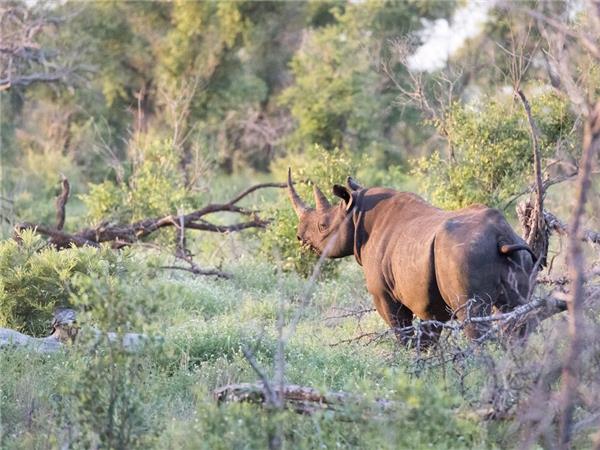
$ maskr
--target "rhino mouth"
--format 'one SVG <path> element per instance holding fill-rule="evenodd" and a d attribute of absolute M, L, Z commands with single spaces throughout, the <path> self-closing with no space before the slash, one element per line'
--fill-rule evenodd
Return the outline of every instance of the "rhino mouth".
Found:
<path fill-rule="evenodd" d="M 302 241 L 301 244 L 301 248 L 306 251 L 310 251 L 316 253 L 316 254 L 320 254 L 319 250 L 309 242 L 305 241 Z"/>

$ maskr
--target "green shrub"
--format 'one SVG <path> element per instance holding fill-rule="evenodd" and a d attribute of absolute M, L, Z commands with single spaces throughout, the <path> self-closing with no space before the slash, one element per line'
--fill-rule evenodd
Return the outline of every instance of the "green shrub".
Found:
<path fill-rule="evenodd" d="M 283 441 L 283 448 L 307 449 L 322 448 L 363 448 L 396 449 L 400 448 L 467 449 L 477 447 L 483 434 L 475 423 L 460 418 L 456 410 L 457 399 L 445 393 L 436 386 L 406 379 L 394 373 L 396 380 L 390 380 L 388 374 L 381 380 L 389 389 L 386 395 L 377 397 L 392 401 L 393 406 L 383 412 L 375 406 L 375 395 L 356 393 L 363 401 L 349 402 L 336 413 L 326 412 L 305 416 L 290 411 L 272 412 L 265 411 L 252 404 L 229 404 L 218 406 L 210 401 L 203 401 L 201 391 L 197 414 L 198 419 L 193 426 L 180 429 L 178 434 L 169 436 L 178 448 L 266 448 L 271 436 L 278 432 Z M 374 385 L 366 388 L 379 391 Z"/>
<path fill-rule="evenodd" d="M 508 98 L 497 97 L 484 100 L 481 104 L 474 107 L 468 105 L 456 104 L 449 110 L 446 121 L 437 125 L 446 133 L 451 156 L 445 158 L 438 150 L 428 157 L 415 161 L 413 174 L 417 176 L 421 186 L 436 205 L 446 208 L 459 208 L 474 203 L 481 203 L 496 207 L 502 206 L 503 202 L 524 189 L 533 176 L 533 160 L 531 138 L 526 116 L 521 105 L 513 102 Z M 573 130 L 574 118 L 570 112 L 567 99 L 557 93 L 545 93 L 531 98 L 532 112 L 541 132 L 540 146 L 542 159 L 555 154 L 558 144 L 567 145 L 566 152 L 573 152 L 574 143 L 561 142 Z"/>
<path fill-rule="evenodd" d="M 60 251 L 47 247 L 42 239 L 31 231 L 24 231 L 21 235 L 21 243 L 11 240 L 0 241 L 0 323 L 0 327 L 12 328 L 27 334 L 38 336 L 47 334 L 54 309 L 59 306 L 69 306 L 69 297 L 73 291 L 73 278 L 77 273 L 86 275 L 105 270 L 114 274 L 122 264 L 122 258 L 108 248 L 99 249 L 89 248 L 73 248 Z"/>
<path fill-rule="evenodd" d="M 81 321 L 84 325 L 78 336 L 77 347 L 80 353 L 68 383 L 61 385 L 62 399 L 60 403 L 61 418 L 64 426 L 76 428 L 78 432 L 69 437 L 68 446 L 76 448 L 97 448 L 121 449 L 149 448 L 160 431 L 160 426 L 153 416 L 146 413 L 146 409 L 159 400 L 145 387 L 152 375 L 154 351 L 162 346 L 162 340 L 155 339 L 150 335 L 138 341 L 134 348 L 128 348 L 123 343 L 123 336 L 127 333 L 139 333 L 156 321 L 157 301 L 163 300 L 157 293 L 158 284 L 149 282 L 149 278 L 133 266 L 116 277 L 107 265 L 90 275 L 77 274 L 73 282 L 76 293 L 72 295 L 71 301 L 81 314 Z M 116 337 L 111 339 L 107 332 L 115 333 Z"/>
<path fill-rule="evenodd" d="M 105 220 L 109 220 L 126 223 L 150 217 L 154 217 L 176 212 L 181 208 L 185 209 L 191 207 L 197 199 L 193 198 L 186 185 L 185 174 L 180 164 L 180 156 L 177 149 L 169 141 L 150 136 L 146 138 L 129 142 L 130 154 L 131 172 L 124 182 L 118 183 L 108 180 L 98 184 L 90 184 L 90 193 L 80 196 L 88 210 L 88 220 L 95 224 Z"/>

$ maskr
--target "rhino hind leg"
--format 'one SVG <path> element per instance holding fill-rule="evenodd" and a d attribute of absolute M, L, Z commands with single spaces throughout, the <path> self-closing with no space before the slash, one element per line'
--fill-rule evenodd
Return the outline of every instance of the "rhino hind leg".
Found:
<path fill-rule="evenodd" d="M 412 326 L 413 312 L 400 302 L 388 295 L 384 294 L 373 294 L 374 303 L 377 311 L 394 332 L 397 339 L 400 344 L 406 346 L 412 342 L 414 335 L 414 329 Z"/>
<path fill-rule="evenodd" d="M 425 350 L 429 348 L 437 343 L 443 329 L 441 325 L 429 323 L 426 322 L 419 325 L 418 330 L 416 334 L 415 341 L 415 346 L 421 350 Z"/>
<path fill-rule="evenodd" d="M 494 298 L 488 295 L 483 296 L 475 295 L 469 295 L 470 299 L 465 301 L 456 312 L 456 316 L 461 322 L 468 321 L 468 318 L 481 317 L 491 315 L 494 303 L 495 303 Z M 470 338 L 474 340 L 480 339 L 490 330 L 490 323 L 471 323 L 466 324 L 464 328 L 464 333 Z"/>

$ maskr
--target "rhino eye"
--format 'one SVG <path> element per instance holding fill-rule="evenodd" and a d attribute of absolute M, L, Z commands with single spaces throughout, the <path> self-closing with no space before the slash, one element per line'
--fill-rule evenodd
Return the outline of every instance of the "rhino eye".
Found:
<path fill-rule="evenodd" d="M 323 222 L 319 222 L 318 224 L 318 228 L 321 232 L 327 229 L 327 224 Z"/>

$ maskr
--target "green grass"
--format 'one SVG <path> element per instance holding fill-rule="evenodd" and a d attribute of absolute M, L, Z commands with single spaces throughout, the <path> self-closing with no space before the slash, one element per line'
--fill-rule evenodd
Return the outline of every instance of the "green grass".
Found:
<path fill-rule="evenodd" d="M 138 268 L 130 275 L 121 272 L 113 299 L 101 299 L 88 295 L 86 305 L 96 305 L 81 320 L 94 320 L 94 311 L 113 306 L 117 312 L 122 302 L 142 320 L 129 325 L 163 337 L 161 342 L 133 355 L 82 343 L 57 355 L 39 356 L 20 349 L 0 352 L 0 449 L 38 449 L 57 448 L 69 441 L 72 448 L 89 448 L 89 439 L 98 439 L 109 418 L 125 411 L 133 438 L 126 448 L 188 449 L 260 449 L 268 447 L 269 435 L 279 429 L 285 448 L 382 448 L 441 449 L 502 448 L 516 444 L 511 427 L 486 423 L 474 412 L 485 400 L 488 371 L 477 355 L 441 366 L 417 367 L 415 350 L 396 348 L 390 337 L 369 346 L 359 342 L 341 343 L 365 332 L 385 331 L 385 325 L 375 312 L 365 314 L 359 322 L 355 317 L 334 318 L 342 308 L 358 308 L 371 306 L 360 268 L 351 260 L 344 261 L 335 278 L 319 280 L 304 303 L 307 281 L 294 273 L 284 273 L 248 254 L 222 267 L 234 275 L 230 281 L 146 268 L 149 276 L 142 275 L 144 260 L 162 258 L 140 250 L 126 257 Z M 299 314 L 298 324 L 285 345 L 285 381 L 328 391 L 346 390 L 362 399 L 358 404 L 350 404 L 344 414 L 325 412 L 308 417 L 288 411 L 278 412 L 247 404 L 216 405 L 211 393 L 215 388 L 232 383 L 257 381 L 258 377 L 242 354 L 242 348 L 249 348 L 267 376 L 272 377 L 277 344 L 277 319 L 280 309 L 285 321 L 284 334 L 290 334 L 290 322 Z M 109 414 L 107 398 L 116 382 L 126 387 Z M 392 400 L 395 408 L 382 414 L 373 407 L 376 398 Z M 492 346 L 485 351 L 501 361 L 507 353 Z M 541 346 L 544 339 L 532 339 L 532 345 Z"/>

